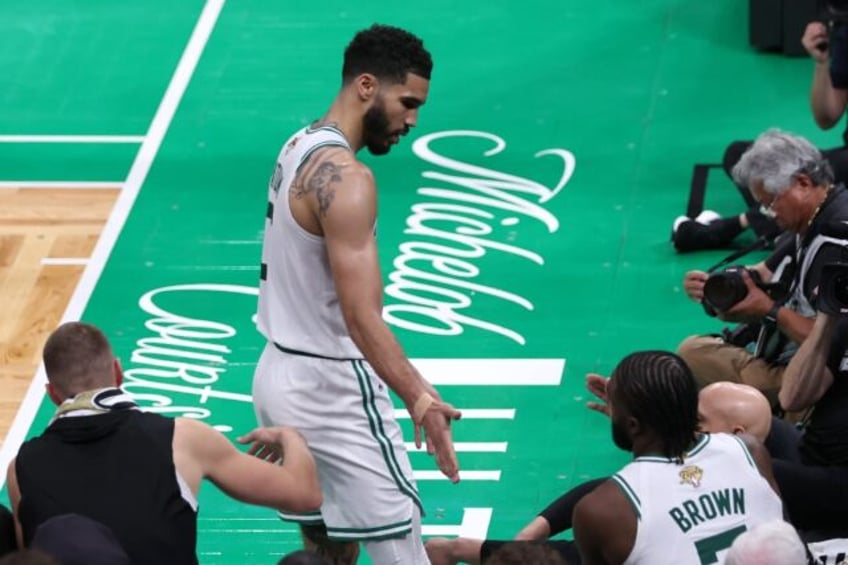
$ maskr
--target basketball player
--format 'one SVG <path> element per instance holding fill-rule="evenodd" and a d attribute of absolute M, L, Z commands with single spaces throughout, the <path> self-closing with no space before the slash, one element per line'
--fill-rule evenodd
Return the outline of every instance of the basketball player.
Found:
<path fill-rule="evenodd" d="M 433 537 L 428 540 L 426 549 L 433 565 L 453 565 L 457 563 L 488 564 L 492 554 L 502 546 L 542 540 L 556 550 L 568 562 L 579 562 L 579 554 L 573 542 L 561 539 L 551 540 L 546 539 L 572 529 L 572 517 L 574 508 L 581 499 L 608 479 L 600 478 L 580 484 L 564 494 L 550 504 L 519 531 L 512 541 L 490 539 L 486 540 L 460 537 L 451 539 Z M 717 382 L 709 385 L 701 390 L 698 396 L 698 424 L 701 432 L 712 433 L 749 434 L 761 442 L 765 442 L 771 429 L 772 420 L 771 409 L 765 396 L 754 388 L 747 385 L 727 382 Z M 586 375 L 586 387 L 598 399 L 587 403 L 587 407 L 610 417 L 607 388 L 609 379 L 594 373 Z"/>
<path fill-rule="evenodd" d="M 749 435 L 744 442 L 736 436 L 724 434 L 699 434 L 698 429 L 698 393 L 693 376 L 683 360 L 671 353 L 649 351 L 634 353 L 624 358 L 614 370 L 608 385 L 613 440 L 620 449 L 633 452 L 634 460 L 611 478 L 583 497 L 574 510 L 574 535 L 584 564 L 641 564 L 722 563 L 724 554 L 739 534 L 758 524 L 782 518 L 782 505 L 775 486 L 769 459 L 762 445 Z"/>
<path fill-rule="evenodd" d="M 281 516 L 300 522 L 306 547 L 340 562 L 354 562 L 361 541 L 375 564 L 429 564 L 423 547 L 420 522 L 423 511 L 399 426 L 394 417 L 388 390 L 396 392 L 413 417 L 417 445 L 423 428 L 429 453 L 434 454 L 440 470 L 455 483 L 460 477 L 449 424 L 461 414 L 441 398 L 409 361 L 382 317 L 382 283 L 375 239 L 377 191 L 372 171 L 355 157 L 364 146 L 374 155 L 385 155 L 417 122 L 419 109 L 427 100 L 432 59 L 419 38 L 396 27 L 376 25 L 357 33 L 345 50 L 341 89 L 324 117 L 294 134 L 281 148 L 269 189 L 267 220 L 263 246 L 258 325 L 268 342 L 255 370 L 253 393 L 257 419 L 265 425 L 293 425 L 304 434 L 317 463 L 324 500 L 320 513 Z"/>

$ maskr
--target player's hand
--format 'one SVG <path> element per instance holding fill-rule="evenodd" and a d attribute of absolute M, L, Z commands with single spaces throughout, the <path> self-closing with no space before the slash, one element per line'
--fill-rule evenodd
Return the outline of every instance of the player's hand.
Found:
<path fill-rule="evenodd" d="M 414 426 L 415 446 L 420 448 L 422 444 L 422 431 L 426 444 L 428 453 L 435 456 L 437 465 L 442 473 L 454 483 L 459 482 L 459 466 L 452 439 L 451 422 L 461 418 L 461 412 L 442 400 L 436 391 L 428 383 L 425 387 L 429 392 L 425 392 L 421 397 L 428 396 L 430 400 L 419 398 L 410 412 L 413 418 Z"/>
<path fill-rule="evenodd" d="M 811 22 L 806 27 L 801 42 L 805 49 L 814 60 L 818 63 L 825 63 L 828 59 L 828 33 L 827 26 L 821 22 Z"/>
<path fill-rule="evenodd" d="M 685 273 L 683 284 L 686 294 L 693 300 L 697 302 L 701 302 L 703 298 L 703 291 L 704 285 L 709 275 L 705 271 L 693 270 Z"/>
<path fill-rule="evenodd" d="M 587 402 L 587 407 L 603 414 L 609 417 L 610 413 L 608 402 L 608 395 L 607 390 L 608 378 L 598 374 L 592 373 L 588 373 L 585 378 L 587 390 L 600 400 L 600 402 L 592 401 Z"/>
<path fill-rule="evenodd" d="M 237 438 L 237 441 L 242 444 L 251 443 L 248 454 L 272 463 L 282 463 L 284 456 L 286 443 L 290 441 L 304 441 L 298 432 L 292 428 L 284 427 L 267 427 L 265 428 L 258 428 L 246 435 Z"/>

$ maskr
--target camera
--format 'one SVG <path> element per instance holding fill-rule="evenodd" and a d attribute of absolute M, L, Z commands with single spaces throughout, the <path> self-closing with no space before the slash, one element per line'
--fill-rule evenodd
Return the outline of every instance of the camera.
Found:
<path fill-rule="evenodd" d="M 821 14 L 821 19 L 827 23 L 828 31 L 827 40 L 821 42 L 815 46 L 819 51 L 828 52 L 831 60 L 830 70 L 833 75 L 832 80 L 837 88 L 844 88 L 848 80 L 848 71 L 845 70 L 848 63 L 848 0 L 824 0 L 819 3 L 819 10 Z"/>
<path fill-rule="evenodd" d="M 742 274 L 746 271 L 757 287 L 761 289 L 775 301 L 784 302 L 788 295 L 788 289 L 785 283 L 779 282 L 764 282 L 758 272 L 743 266 L 729 266 L 725 270 L 710 274 L 704 285 L 702 305 L 706 313 L 711 316 L 716 316 L 718 311 L 727 311 L 744 298 L 749 293 Z"/>
<path fill-rule="evenodd" d="M 816 306 L 819 311 L 827 314 L 841 316 L 848 316 L 848 263 L 839 262 L 826 264 L 822 267 L 820 288 Z"/>

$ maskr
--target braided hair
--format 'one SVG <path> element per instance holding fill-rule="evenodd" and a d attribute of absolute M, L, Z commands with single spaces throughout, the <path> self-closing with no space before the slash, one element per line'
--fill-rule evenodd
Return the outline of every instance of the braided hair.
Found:
<path fill-rule="evenodd" d="M 681 461 L 686 451 L 694 441 L 698 426 L 698 390 L 691 370 L 679 356 L 665 351 L 643 351 L 628 355 L 617 365 L 612 374 L 615 384 L 615 398 L 624 404 L 632 416 L 659 435 L 663 443 L 663 456 Z"/>

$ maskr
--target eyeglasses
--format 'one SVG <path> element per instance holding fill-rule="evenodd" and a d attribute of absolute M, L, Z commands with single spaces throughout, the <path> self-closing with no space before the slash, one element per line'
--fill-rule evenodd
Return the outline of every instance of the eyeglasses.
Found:
<path fill-rule="evenodd" d="M 790 186 L 774 195 L 771 200 L 768 204 L 762 203 L 760 207 L 760 212 L 764 215 L 770 218 L 776 218 L 775 206 L 783 195 L 787 192 L 794 186 L 794 182 Z"/>

